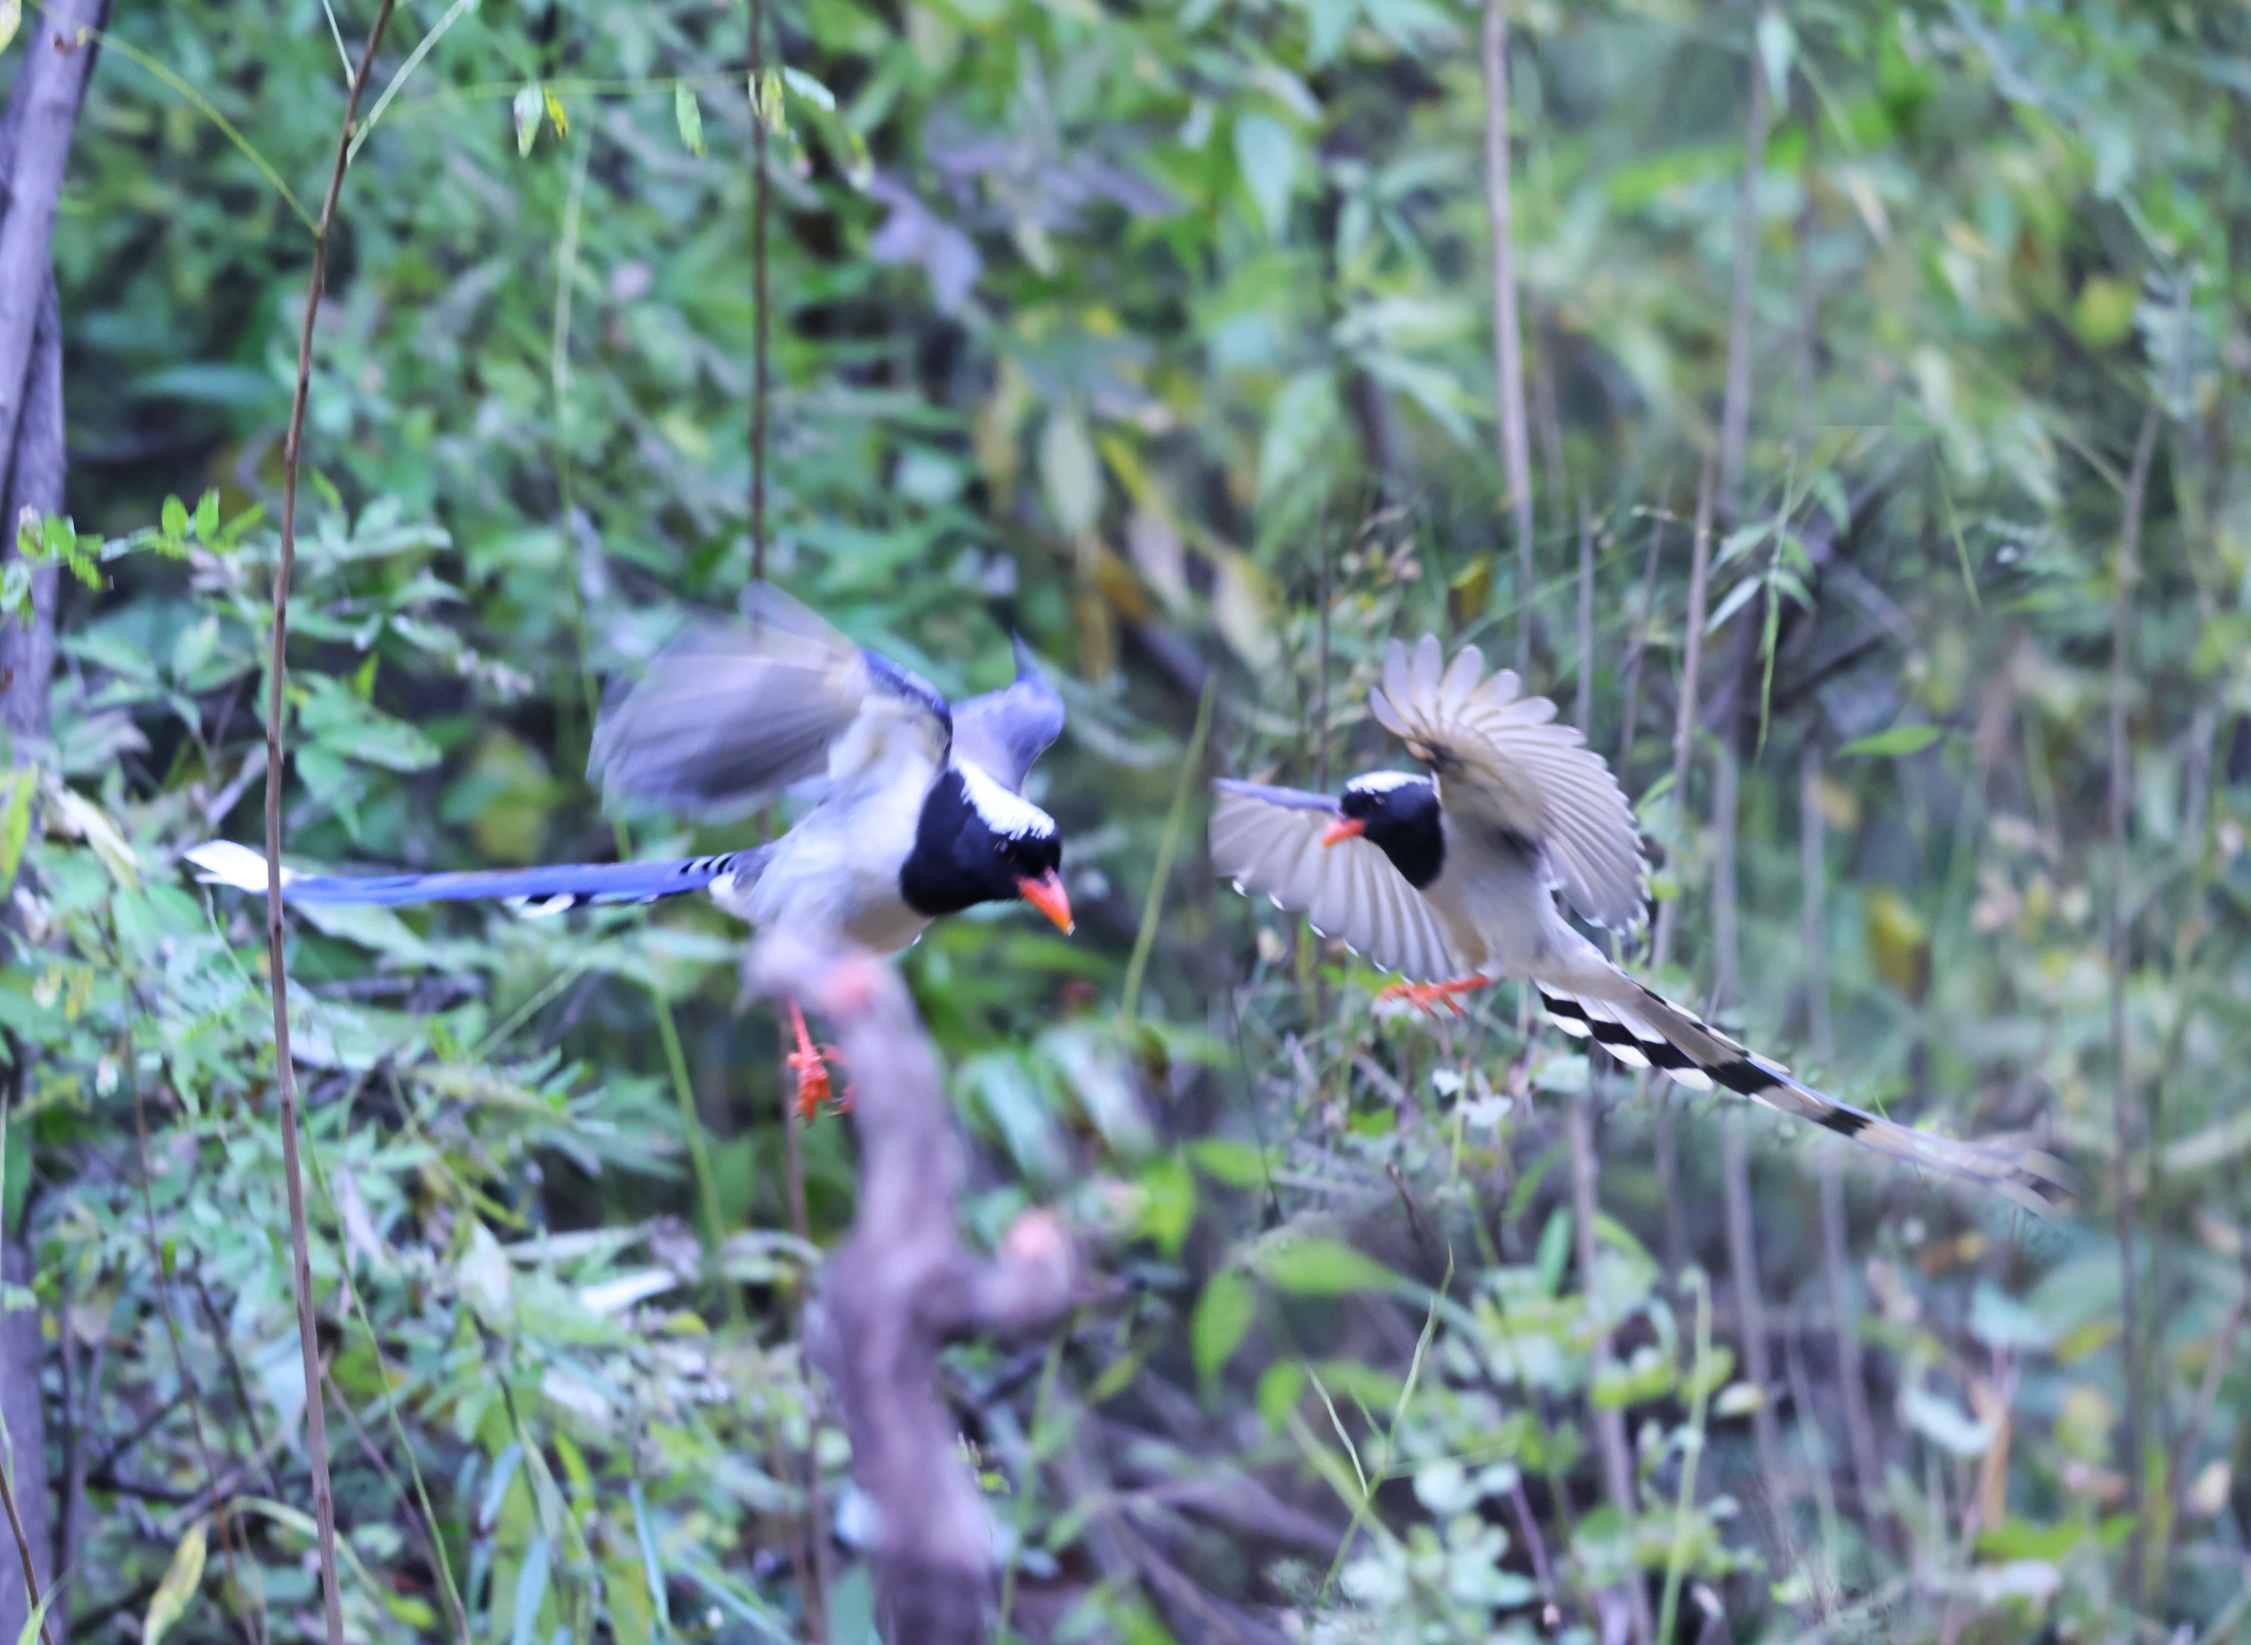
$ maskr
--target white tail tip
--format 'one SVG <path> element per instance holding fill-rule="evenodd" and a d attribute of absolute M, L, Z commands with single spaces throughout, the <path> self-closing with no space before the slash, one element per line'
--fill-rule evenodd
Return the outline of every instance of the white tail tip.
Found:
<path fill-rule="evenodd" d="M 263 855 L 237 843 L 222 840 L 203 843 L 185 852 L 185 858 L 198 869 L 200 883 L 229 885 L 247 892 L 264 893 L 268 888 L 267 862 Z M 282 877 L 285 884 L 293 876 L 285 868 Z"/>

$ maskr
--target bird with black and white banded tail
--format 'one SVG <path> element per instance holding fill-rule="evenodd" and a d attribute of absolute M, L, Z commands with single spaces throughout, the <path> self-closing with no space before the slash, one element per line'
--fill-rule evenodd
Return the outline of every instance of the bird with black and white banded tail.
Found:
<path fill-rule="evenodd" d="M 1553 703 L 1521 695 L 1518 675 L 1505 669 L 1487 677 L 1479 649 L 1465 645 L 1448 665 L 1439 639 L 1427 635 L 1412 650 L 1395 639 L 1369 703 L 1374 716 L 1429 772 L 1376 771 L 1349 780 L 1340 797 L 1220 779 L 1210 831 L 1213 866 L 1242 893 L 1261 893 L 1403 980 L 1384 991 L 1427 1010 L 1460 1007 L 1454 996 L 1505 979 L 1530 981 L 1561 1031 L 1597 1040 L 1625 1065 L 1658 1068 L 1697 1091 L 1718 1085 L 1908 1163 L 1980 1182 L 2043 1215 L 2052 1208 L 2034 1184 L 2070 1185 L 2069 1168 L 2037 1150 L 1964 1142 L 1909 1128 L 1834 1100 L 1628 976 L 1563 916 L 1555 891 L 1592 925 L 1620 930 L 1639 921 L 1645 901 L 1645 865 L 1630 808 L 1614 775 L 1577 730 L 1556 723 Z"/>
<path fill-rule="evenodd" d="M 658 654 L 642 677 L 607 705 L 596 725 L 588 769 L 611 802 L 628 799 L 708 822 L 736 818 L 785 793 L 816 795 L 815 802 L 781 838 L 751 849 L 687 859 L 571 864 L 457 873 L 342 876 L 283 871 L 283 899 L 302 905 L 386 904 L 507 898 L 533 914 L 707 892 L 720 907 L 758 927 L 784 927 L 889 953 L 913 944 L 933 919 L 986 902 L 1027 901 L 1067 934 L 1074 925 L 1060 870 L 1062 842 L 1055 820 L 1021 794 L 1029 769 L 1063 730 L 1064 704 L 1019 638 L 1013 685 L 952 705 L 932 684 L 875 651 L 857 645 L 779 590 L 760 584 L 746 595 L 741 619 L 700 621 Z M 262 855 L 222 840 L 187 852 L 205 881 L 263 893 L 268 877 Z M 828 1075 L 799 1010 L 792 1006 L 799 1102 L 809 1116 L 829 1093 Z"/>

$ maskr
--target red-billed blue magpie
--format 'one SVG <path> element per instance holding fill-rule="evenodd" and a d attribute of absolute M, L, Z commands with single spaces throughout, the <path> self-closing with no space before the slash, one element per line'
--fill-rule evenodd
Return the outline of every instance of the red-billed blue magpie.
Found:
<path fill-rule="evenodd" d="M 786 925 L 890 953 L 914 943 L 932 919 L 982 903 L 1025 900 L 1067 933 L 1074 925 L 1060 873 L 1061 839 L 1053 818 L 1021 796 L 1028 770 L 1063 729 L 1064 705 L 1019 638 L 1014 684 L 955 705 L 915 673 L 849 639 L 780 591 L 761 584 L 747 595 L 742 619 L 699 622 L 666 648 L 599 716 L 588 768 L 610 801 L 632 800 L 708 821 L 740 816 L 785 792 L 819 797 L 779 840 L 751 849 L 698 858 L 430 874 L 339 876 L 283 872 L 284 899 L 301 904 L 396 904 L 442 900 L 511 899 L 537 914 L 596 904 L 638 903 L 704 889 L 727 911 L 761 927 Z M 205 881 L 264 892 L 267 866 L 260 853 L 220 840 L 186 853 Z M 827 1084 L 800 1013 L 794 1012 L 801 1103 L 816 1105 Z"/>
<path fill-rule="evenodd" d="M 1379 771 L 1352 779 L 1338 797 L 1222 779 L 1210 827 L 1213 866 L 1242 892 L 1260 892 L 1404 980 L 1384 992 L 1427 1009 L 1456 1005 L 1453 995 L 1503 979 L 1530 980 L 1560 1030 L 1597 1041 L 1628 1066 L 1660 1068 L 1694 1090 L 1718 1085 L 1913 1164 L 1979 1180 L 2042 1214 L 2050 1208 L 2030 1182 L 2069 1183 L 2068 1167 L 2038 1151 L 1967 1143 L 1908 1128 L 1833 1100 L 1626 975 L 1562 915 L 1556 890 L 1592 924 L 1620 930 L 1638 921 L 1644 902 L 1644 863 L 1630 808 L 1612 772 L 1576 729 L 1555 723 L 1551 701 L 1522 697 L 1515 672 L 1484 673 L 1480 651 L 1464 646 L 1448 667 L 1438 638 L 1427 635 L 1413 651 L 1394 640 L 1369 707 L 1430 773 Z"/>

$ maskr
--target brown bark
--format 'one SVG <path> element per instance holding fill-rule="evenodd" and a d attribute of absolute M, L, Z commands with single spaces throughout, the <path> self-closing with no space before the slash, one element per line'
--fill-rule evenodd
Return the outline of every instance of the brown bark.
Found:
<path fill-rule="evenodd" d="M 994 1535 L 987 1506 L 960 1455 L 957 1423 L 935 1390 L 940 1346 L 963 1336 L 1031 1337 L 1054 1330 L 1073 1304 L 1076 1262 L 1068 1236 L 1050 1212 L 1028 1212 L 1008 1231 L 996 1261 L 974 1259 L 958 1242 L 951 1208 L 966 1171 L 935 1055 L 898 974 L 871 955 L 818 953 L 789 933 L 775 933 L 754 946 L 745 971 L 749 985 L 777 999 L 796 999 L 829 1021 L 855 1079 L 853 1120 L 861 1146 L 859 1213 L 847 1240 L 823 1268 L 810 1350 L 831 1385 L 850 1440 L 856 1477 L 875 1505 L 873 1556 L 879 1619 L 885 1638 L 927 1645 L 982 1645 L 993 1592 Z"/>
<path fill-rule="evenodd" d="M 83 31 L 107 20 L 107 0 L 63 0 L 51 12 L 37 13 L 6 112 L 0 116 L 0 423 L 0 563 L 14 556 L 18 519 L 28 509 L 43 516 L 62 510 L 65 454 L 60 322 L 49 248 L 71 137 L 95 54 Z M 6 1460 L 25 1558 L 0 1557 L 0 1639 L 16 1640 L 30 1614 L 33 1593 L 51 1580 L 52 1529 L 41 1382 L 44 1349 L 36 1307 L 0 1313 L 0 1414 L 11 1442 Z M 51 569 L 34 573 L 29 621 L 0 620 L 0 724 L 15 763 L 22 764 L 46 741 L 54 645 L 55 574 Z M 29 1254 L 0 1222 L 0 1283 L 28 1287 L 33 1274 Z M 62 1638 L 61 1618 L 53 1618 L 47 1637 Z"/>

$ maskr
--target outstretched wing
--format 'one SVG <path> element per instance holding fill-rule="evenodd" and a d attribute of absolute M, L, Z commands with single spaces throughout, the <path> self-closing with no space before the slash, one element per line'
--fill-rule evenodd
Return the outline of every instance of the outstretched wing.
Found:
<path fill-rule="evenodd" d="M 831 749 L 865 713 L 905 714 L 926 723 L 938 759 L 951 739 L 951 713 L 942 696 L 922 678 L 852 641 L 770 584 L 751 590 L 741 619 L 700 621 L 667 646 L 632 687 L 614 696 L 600 717 L 590 750 L 589 775 L 599 781 L 607 799 L 629 798 L 704 819 L 741 815 L 791 786 L 826 774 Z"/>
<path fill-rule="evenodd" d="M 955 759 L 972 763 L 1011 790 L 1020 792 L 1032 765 L 1060 734 L 1066 721 L 1063 701 L 1040 669 L 1034 655 L 1019 636 L 1014 638 L 1017 677 L 1011 686 L 975 697 L 952 706 Z"/>
<path fill-rule="evenodd" d="M 1336 802 L 1320 794 L 1222 779 L 1218 781 L 1209 837 L 1214 867 L 1243 893 L 1262 893 L 1282 907 L 1303 913 L 1319 933 L 1337 937 L 1377 966 L 1418 982 L 1463 978 L 1470 969 L 1427 902 L 1392 865 L 1379 848 L 1358 837 L 1324 848 L 1321 838 L 1337 812 Z"/>
<path fill-rule="evenodd" d="M 1543 698 L 1521 698 L 1518 675 L 1505 669 L 1485 678 L 1479 649 L 1465 646 L 1447 667 L 1438 638 L 1426 635 L 1411 655 L 1403 642 L 1394 641 L 1387 655 L 1382 685 L 1369 698 L 1374 717 L 1438 772 L 1443 805 L 1458 820 L 1503 828 L 1539 842 L 1550 876 L 1581 914 L 1596 924 L 1619 929 L 1635 924 L 1643 908 L 1645 870 L 1631 811 L 1614 775 L 1576 729 L 1553 723 L 1555 705 Z"/>

